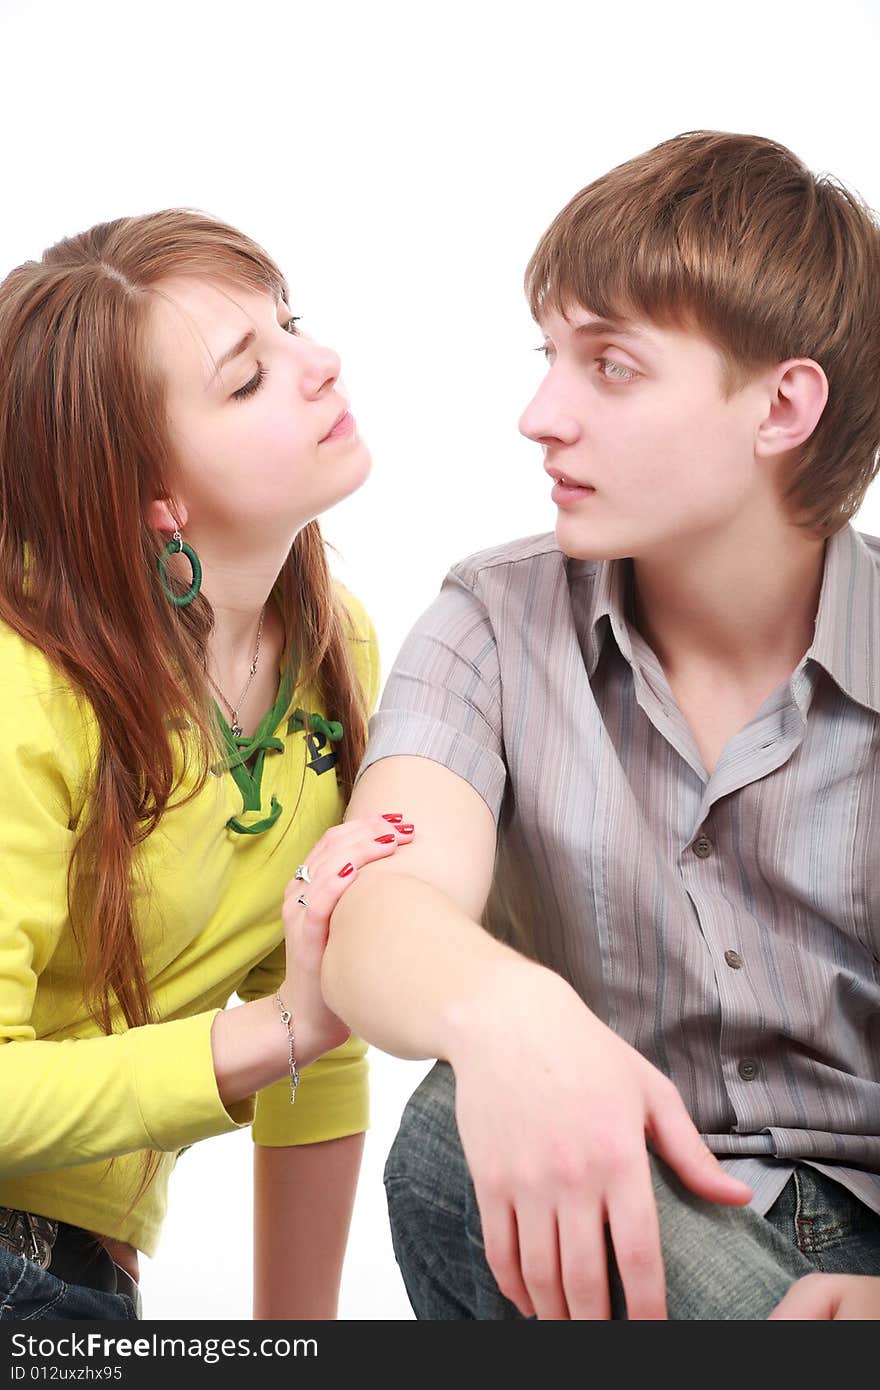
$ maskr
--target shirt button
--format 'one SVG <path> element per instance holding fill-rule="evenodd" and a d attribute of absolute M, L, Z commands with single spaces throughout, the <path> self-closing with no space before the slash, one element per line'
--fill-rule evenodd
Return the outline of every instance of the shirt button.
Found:
<path fill-rule="evenodd" d="M 734 950 L 727 950 L 724 954 L 724 958 L 729 967 L 733 969 L 740 969 L 743 965 L 743 961 L 741 955 Z"/>
<path fill-rule="evenodd" d="M 744 1058 L 738 1062 L 738 1071 L 741 1078 L 746 1081 L 750 1081 L 756 1078 L 758 1074 L 758 1064 L 754 1059 Z"/>
<path fill-rule="evenodd" d="M 711 854 L 713 850 L 713 843 L 709 837 L 702 832 L 693 843 L 692 847 L 695 854 L 702 859 L 708 858 Z"/>

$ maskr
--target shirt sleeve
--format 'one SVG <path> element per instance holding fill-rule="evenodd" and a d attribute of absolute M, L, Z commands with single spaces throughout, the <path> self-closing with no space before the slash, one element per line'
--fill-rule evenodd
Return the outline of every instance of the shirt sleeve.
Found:
<path fill-rule="evenodd" d="M 370 722 L 369 744 L 357 777 L 380 759 L 397 755 L 421 756 L 438 762 L 468 782 L 482 797 L 498 823 L 507 777 L 503 741 L 500 668 L 495 634 L 487 611 L 464 572 L 457 567 L 449 572 L 438 596 L 409 633 L 389 675 L 379 709 Z"/>
<path fill-rule="evenodd" d="M 22 679 L 22 662 L 14 654 L 0 673 L 0 730 L 4 751 L 4 770 L 0 785 L 0 842 L 3 846 L 3 871 L 0 875 L 0 1115 L 0 1176 L 11 1177 L 86 1163 L 147 1148 L 170 1151 L 250 1123 L 254 1109 L 253 1097 L 226 1109 L 216 1087 L 210 1036 L 216 1009 L 183 1019 L 134 1028 L 108 1036 L 52 1037 L 70 1029 L 68 1017 L 51 1018 L 38 1034 L 33 1022 L 34 1004 L 44 971 L 61 956 L 76 969 L 67 909 L 66 880 L 89 767 L 98 744 L 84 716 L 72 717 L 73 693 L 43 688 Z M 41 1002 L 41 1019 L 52 1001 L 48 988 Z"/>

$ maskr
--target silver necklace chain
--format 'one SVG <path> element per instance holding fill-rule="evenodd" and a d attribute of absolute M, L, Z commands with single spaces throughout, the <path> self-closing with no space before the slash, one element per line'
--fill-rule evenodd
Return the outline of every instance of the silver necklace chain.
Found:
<path fill-rule="evenodd" d="M 239 719 L 239 713 L 257 671 L 264 622 L 265 608 L 265 603 L 260 616 L 257 634 L 255 652 L 250 666 L 248 678 L 235 706 L 233 706 L 207 671 L 207 664 L 205 669 L 208 680 L 230 712 L 232 719 L 230 727 L 233 737 L 240 738 L 243 732 Z"/>

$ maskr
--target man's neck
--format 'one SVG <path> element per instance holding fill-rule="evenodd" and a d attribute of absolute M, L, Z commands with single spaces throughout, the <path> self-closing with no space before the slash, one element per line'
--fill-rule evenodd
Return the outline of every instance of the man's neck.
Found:
<path fill-rule="evenodd" d="M 642 556 L 633 561 L 629 617 L 659 659 L 670 681 L 710 672 L 745 687 L 762 681 L 769 668 L 793 671 L 812 643 L 824 568 L 825 542 L 792 527 L 767 527 L 764 534 L 710 536 L 702 544 L 692 539 L 678 545 L 676 554 Z"/>

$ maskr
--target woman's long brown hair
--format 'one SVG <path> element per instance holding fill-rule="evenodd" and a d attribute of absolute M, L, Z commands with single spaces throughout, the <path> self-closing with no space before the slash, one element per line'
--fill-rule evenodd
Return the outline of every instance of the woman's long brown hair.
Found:
<path fill-rule="evenodd" d="M 199 212 L 171 210 L 109 222 L 56 243 L 38 260 L 19 265 L 0 285 L 0 619 L 41 650 L 94 711 L 100 733 L 98 757 L 68 874 L 70 924 L 82 951 L 84 1000 L 103 1032 L 111 1032 L 114 998 L 129 1028 L 155 1020 L 131 903 L 133 848 L 155 828 L 185 776 L 193 771 L 192 743 L 199 749 L 196 784 L 175 806 L 191 799 L 204 785 L 219 740 L 205 677 L 205 653 L 214 615 L 204 594 L 187 607 L 174 608 L 161 589 L 156 561 L 166 539 L 145 520 L 151 500 L 174 497 L 174 468 L 166 421 L 163 377 L 150 352 L 148 320 L 156 289 L 169 275 L 200 275 L 288 298 L 286 281 L 266 252 L 238 231 Z M 332 717 L 345 725 L 337 772 L 349 790 L 365 744 L 365 704 L 353 671 L 346 611 L 334 595 L 319 527 L 314 521 L 297 535 L 274 588 L 302 690 L 315 683 Z M 187 743 L 168 726 L 188 719 L 198 736 Z M 181 754 L 175 779 L 175 743 Z"/>

